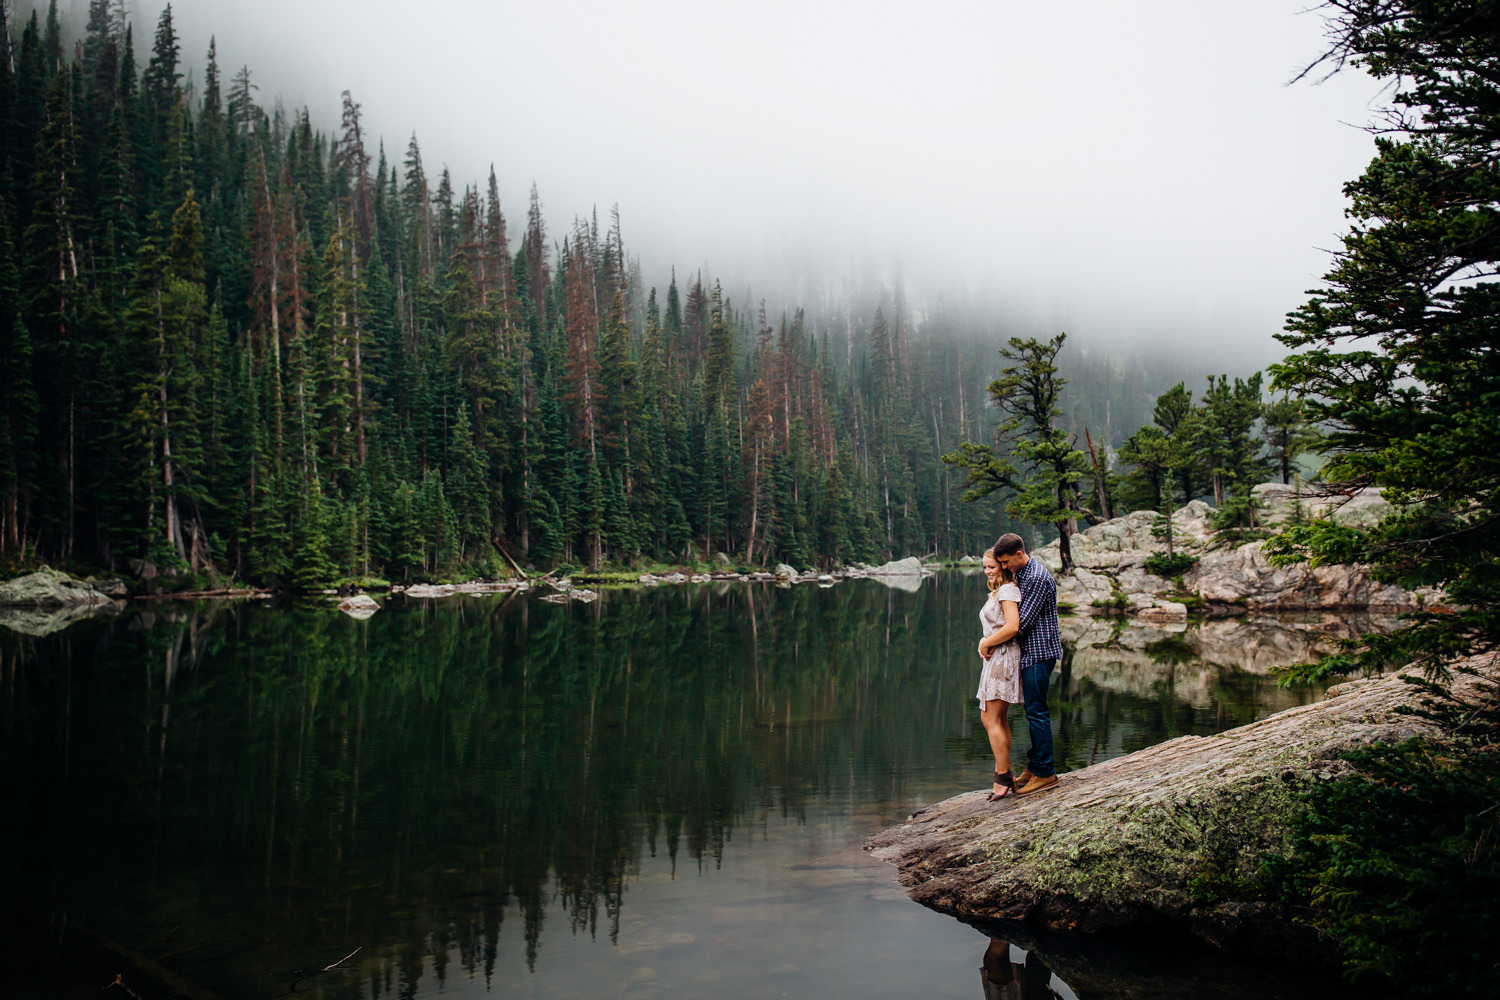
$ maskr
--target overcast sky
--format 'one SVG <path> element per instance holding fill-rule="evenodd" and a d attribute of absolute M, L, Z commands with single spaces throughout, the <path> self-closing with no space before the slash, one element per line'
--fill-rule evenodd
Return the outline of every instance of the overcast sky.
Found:
<path fill-rule="evenodd" d="M 562 237 L 574 217 L 620 205 L 625 240 L 652 284 L 697 268 L 724 279 L 727 292 L 799 296 L 850 273 L 901 274 L 916 303 L 984 301 L 1041 331 L 1065 328 L 1090 343 L 1132 343 L 1147 335 L 1182 344 L 1219 343 L 1239 356 L 1270 360 L 1283 352 L 1270 338 L 1324 270 L 1345 224 L 1341 188 L 1369 160 L 1376 82 L 1352 73 L 1319 86 L 1288 81 L 1321 51 L 1323 19 L 1299 0 L 1077 0 L 1055 3 L 766 0 L 750 3 L 656 0 L 453 0 L 422 4 L 367 0 L 181 0 L 172 7 L 186 62 L 199 67 L 212 34 L 225 77 L 248 64 L 264 105 L 307 106 L 317 126 L 337 128 L 340 93 L 348 88 L 396 162 L 415 131 L 430 175 L 449 165 L 456 185 L 483 183 L 493 162 L 513 236 L 524 222 L 527 194 L 535 180 L 553 236 Z M 147 50 L 161 3 L 132 0 L 138 47 Z M 81 28 L 87 0 L 63 0 L 59 7 Z"/>

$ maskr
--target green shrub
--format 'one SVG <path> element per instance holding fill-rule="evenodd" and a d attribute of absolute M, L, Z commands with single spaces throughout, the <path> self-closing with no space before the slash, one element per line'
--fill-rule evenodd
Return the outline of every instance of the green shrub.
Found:
<path fill-rule="evenodd" d="M 1177 552 L 1170 556 L 1164 553 L 1154 553 L 1148 557 L 1144 565 L 1147 572 L 1168 579 L 1178 579 L 1198 562 L 1198 558 L 1181 552 Z"/>
<path fill-rule="evenodd" d="M 1311 909 L 1314 923 L 1339 945 L 1348 979 L 1386 979 L 1402 997 L 1497 997 L 1495 946 L 1500 936 L 1500 736 L 1500 717 L 1491 687 L 1488 705 L 1433 694 L 1417 713 L 1441 721 L 1452 735 L 1440 740 L 1410 740 L 1397 744 L 1376 744 L 1347 754 L 1357 773 L 1348 779 L 1315 785 L 1307 794 L 1305 810 L 1294 820 L 1291 854 L 1267 865 L 1287 903 Z"/>

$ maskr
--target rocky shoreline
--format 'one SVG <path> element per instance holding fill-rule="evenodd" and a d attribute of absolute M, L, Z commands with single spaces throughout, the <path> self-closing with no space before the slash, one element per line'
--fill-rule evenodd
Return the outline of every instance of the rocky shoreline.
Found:
<path fill-rule="evenodd" d="M 275 593 L 262 589 L 230 588 L 133 595 L 123 580 L 87 578 L 80 580 L 45 566 L 39 570 L 0 584 L 0 623 L 24 634 L 43 635 L 58 631 L 74 622 L 99 615 L 117 613 L 128 599 L 273 598 Z M 769 582 L 785 587 L 812 584 L 827 587 L 845 579 L 874 578 L 900 590 L 914 591 L 938 569 L 911 557 L 875 567 L 857 564 L 827 572 L 795 569 L 782 563 L 772 572 L 736 572 L 644 574 L 625 585 L 648 587 L 677 584 Z M 456 596 L 523 592 L 535 589 L 549 590 L 541 600 L 557 603 L 595 600 L 598 592 L 578 586 L 569 578 L 538 577 L 456 583 L 392 585 L 388 594 L 418 599 L 439 599 Z M 368 619 L 382 607 L 370 594 L 328 590 L 320 596 L 339 597 L 338 609 L 357 619 Z"/>
<path fill-rule="evenodd" d="M 1175 552 L 1196 560 L 1179 578 L 1167 579 L 1145 568 L 1152 557 L 1166 553 L 1166 544 L 1153 533 L 1159 515 L 1139 510 L 1072 535 L 1073 572 L 1063 575 L 1057 541 L 1041 547 L 1033 554 L 1057 576 L 1060 607 L 1082 616 L 1125 614 L 1147 623 L 1184 623 L 1191 613 L 1214 617 L 1263 613 L 1351 611 L 1398 613 L 1434 604 L 1441 596 L 1431 591 L 1410 592 L 1373 581 L 1366 566 L 1272 566 L 1262 553 L 1263 541 L 1227 545 L 1212 527 L 1213 507 L 1195 500 L 1172 514 Z M 33 634 L 63 626 L 33 621 L 44 608 L 65 609 L 68 621 L 109 610 L 133 595 L 120 579 L 78 581 L 45 567 L 37 572 L 0 585 L 0 622 Z M 858 563 L 830 570 L 802 570 L 780 563 L 771 571 L 735 572 L 728 557 L 719 553 L 715 571 L 644 574 L 623 583 L 628 586 L 763 582 L 785 587 L 804 585 L 829 587 L 848 579 L 875 579 L 892 588 L 915 592 L 939 567 L 909 556 L 877 567 Z M 1254 490 L 1263 525 L 1273 526 L 1298 513 L 1356 526 L 1372 524 L 1392 509 L 1377 491 L 1367 490 L 1337 502 L 1300 498 L 1281 484 L 1263 484 Z M 505 593 L 548 587 L 547 601 L 593 600 L 598 594 L 567 579 L 517 577 L 505 580 L 391 586 L 390 595 L 436 599 L 459 595 Z M 272 597 L 268 590 L 222 589 L 137 596 L 178 599 Z M 341 598 L 340 609 L 356 617 L 370 617 L 381 605 L 368 595 L 326 592 Z M 977 567 L 979 559 L 968 555 L 958 565 Z"/>
<path fill-rule="evenodd" d="M 1358 746 L 1435 733 L 1433 724 L 1395 710 L 1410 701 L 1410 687 L 1398 675 L 1346 682 L 1329 689 L 1323 699 L 1211 737 L 1185 736 L 1065 775 L 1054 789 L 1026 798 L 988 804 L 982 788 L 924 808 L 869 840 L 866 849 L 896 866 L 898 880 L 918 903 L 968 921 L 1016 921 L 1051 932 L 1189 937 L 1227 953 L 1321 966 L 1332 961 L 1331 947 L 1298 913 L 1264 896 L 1261 863 L 1267 856 L 1288 851 L 1289 819 L 1309 785 L 1346 778 L 1351 767 L 1339 755 Z M 1475 665 L 1491 682 L 1500 674 L 1494 657 Z M 1460 675 L 1459 685 L 1472 686 L 1480 680 Z"/>
<path fill-rule="evenodd" d="M 1212 617 L 1260 612 L 1365 611 L 1376 613 L 1400 613 L 1436 603 L 1441 597 L 1435 590 L 1409 591 L 1373 580 L 1366 565 L 1272 566 L 1263 553 L 1263 540 L 1228 545 L 1212 526 L 1214 507 L 1195 500 L 1172 513 L 1175 552 L 1196 560 L 1178 579 L 1167 579 L 1146 570 L 1149 558 L 1166 554 L 1166 545 L 1153 531 L 1159 516 L 1153 511 L 1136 511 L 1073 534 L 1071 542 L 1074 571 L 1062 575 L 1058 543 L 1054 541 L 1033 553 L 1057 576 L 1059 602 L 1078 614 L 1127 614 L 1148 621 L 1182 621 L 1193 611 Z M 1321 516 L 1350 527 L 1371 526 L 1393 509 L 1376 488 L 1364 490 L 1346 498 L 1302 498 L 1290 487 L 1268 482 L 1254 489 L 1261 526 L 1274 528 L 1294 516 Z"/>

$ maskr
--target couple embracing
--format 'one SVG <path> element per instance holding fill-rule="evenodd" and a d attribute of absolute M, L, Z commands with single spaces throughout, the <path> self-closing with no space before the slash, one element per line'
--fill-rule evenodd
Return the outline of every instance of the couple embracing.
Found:
<path fill-rule="evenodd" d="M 995 759 L 994 783 L 988 801 L 1041 791 L 1058 784 L 1053 759 L 1053 742 L 1047 696 L 1050 675 L 1062 651 L 1057 614 L 1056 585 L 1049 571 L 1038 560 L 1028 557 L 1021 536 L 1007 532 L 983 556 L 984 573 L 990 594 L 979 615 L 984 634 L 977 648 L 983 664 L 977 697 L 981 704 L 981 716 Z M 1019 779 L 1010 772 L 1011 733 L 1008 712 L 1010 704 L 1024 703 L 1030 738 L 1026 767 Z"/>

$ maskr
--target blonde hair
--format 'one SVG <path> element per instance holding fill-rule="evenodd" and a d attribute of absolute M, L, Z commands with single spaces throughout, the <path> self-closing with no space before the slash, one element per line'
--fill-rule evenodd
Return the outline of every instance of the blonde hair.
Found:
<path fill-rule="evenodd" d="M 985 554 L 995 561 L 999 570 L 996 581 L 992 584 L 986 575 L 986 586 L 991 594 L 996 593 L 1002 584 L 1013 582 L 1014 574 L 1000 563 L 994 548 L 986 550 Z"/>

